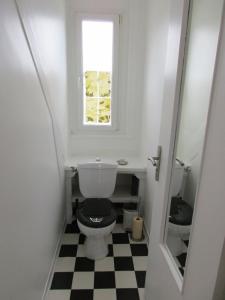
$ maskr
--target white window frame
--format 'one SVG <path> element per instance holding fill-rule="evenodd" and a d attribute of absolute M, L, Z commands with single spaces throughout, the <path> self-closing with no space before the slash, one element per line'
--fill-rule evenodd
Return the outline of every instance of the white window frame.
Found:
<path fill-rule="evenodd" d="M 113 14 L 79 14 L 81 13 L 75 15 L 76 21 L 76 28 L 75 30 L 76 34 L 75 38 L 76 44 L 76 64 L 77 90 L 76 94 L 78 106 L 78 130 L 84 132 L 114 131 L 118 129 L 118 84 L 119 44 L 119 15 Z M 82 53 L 82 21 L 109 21 L 113 22 L 113 46 L 112 69 L 112 73 L 111 106 L 111 125 L 101 124 L 97 125 L 91 124 L 84 124 L 83 121 L 84 112 L 83 97 L 83 89 L 84 85 L 83 78 L 83 68 L 82 64 L 83 60 Z"/>

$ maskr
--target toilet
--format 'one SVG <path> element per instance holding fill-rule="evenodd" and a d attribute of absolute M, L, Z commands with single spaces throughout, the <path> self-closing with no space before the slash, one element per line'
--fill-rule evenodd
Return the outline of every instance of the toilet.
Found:
<path fill-rule="evenodd" d="M 184 245 L 183 241 L 189 239 L 190 232 L 193 212 L 193 210 L 189 204 L 185 202 L 182 198 L 181 192 L 182 186 L 184 183 L 185 168 L 184 164 L 183 164 L 176 160 L 174 171 L 173 169 L 172 186 L 172 196 L 170 208 L 170 212 L 168 228 L 168 232 L 167 243 L 169 248 L 174 256 L 179 256 L 184 250 Z"/>
<path fill-rule="evenodd" d="M 86 237 L 85 245 L 84 243 L 86 257 L 93 260 L 102 259 L 108 255 L 108 247 L 106 239 L 113 229 L 116 223 L 116 212 L 112 205 L 111 201 L 108 199 L 113 193 L 115 188 L 117 172 L 117 164 L 98 162 L 82 163 L 77 165 L 80 191 L 85 198 L 78 210 L 77 215 L 77 223 L 80 230 Z"/>

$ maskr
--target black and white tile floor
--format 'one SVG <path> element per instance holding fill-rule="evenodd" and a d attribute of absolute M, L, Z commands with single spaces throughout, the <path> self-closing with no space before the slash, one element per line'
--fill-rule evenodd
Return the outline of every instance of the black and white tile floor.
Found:
<path fill-rule="evenodd" d="M 185 267 L 186 262 L 187 252 L 189 241 L 190 240 L 185 240 L 185 241 L 183 240 L 184 245 L 183 248 L 183 253 L 182 253 L 178 256 L 175 257 L 175 260 L 178 266 L 180 272 L 182 276 L 184 275 Z"/>
<path fill-rule="evenodd" d="M 137 243 L 132 241 L 129 236 L 122 228 L 122 224 L 116 224 L 112 234 L 108 237 L 109 249 L 109 253 L 107 257 L 101 260 L 94 261 L 85 258 L 84 251 L 84 243 L 85 237 L 80 232 L 75 222 L 67 225 L 58 257 L 55 264 L 54 273 L 51 285 L 45 300 L 127 300 L 144 300 L 144 291 L 148 250 L 146 240 Z"/>

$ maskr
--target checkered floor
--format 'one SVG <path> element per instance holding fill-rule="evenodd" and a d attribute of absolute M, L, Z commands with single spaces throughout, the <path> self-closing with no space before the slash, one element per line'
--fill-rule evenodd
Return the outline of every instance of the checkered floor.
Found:
<path fill-rule="evenodd" d="M 183 253 L 176 257 L 175 260 L 178 266 L 180 272 L 183 277 L 184 274 L 185 266 L 186 262 L 187 252 L 189 241 L 190 240 L 186 240 L 184 241 L 183 239 L 184 247 Z"/>
<path fill-rule="evenodd" d="M 79 232 L 76 222 L 67 225 L 63 238 L 60 252 L 55 265 L 54 274 L 50 289 L 47 294 L 46 300 L 127 300 L 144 300 L 144 291 L 148 250 L 146 240 L 136 243 L 131 240 L 129 235 L 123 231 L 121 224 L 116 224 L 112 234 L 108 237 L 109 253 L 105 259 L 95 261 L 87 259 L 84 254 L 84 243 L 85 239 L 84 235 Z"/>

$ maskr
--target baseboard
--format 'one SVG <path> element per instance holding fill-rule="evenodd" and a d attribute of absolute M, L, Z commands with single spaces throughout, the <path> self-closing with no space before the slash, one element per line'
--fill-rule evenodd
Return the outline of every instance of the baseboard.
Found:
<path fill-rule="evenodd" d="M 42 298 L 42 300 L 45 300 L 46 296 L 51 284 L 54 272 L 54 266 L 57 258 L 59 254 L 60 248 L 61 243 L 63 235 L 65 231 L 66 225 L 66 219 L 64 219 L 63 225 L 60 233 L 58 239 L 56 246 L 56 247 L 51 264 L 49 272 L 45 286 L 44 291 Z"/>
<path fill-rule="evenodd" d="M 145 237 L 146 237 L 147 245 L 149 245 L 150 235 L 150 234 L 145 225 L 145 222 L 143 228 L 143 229 Z"/>

